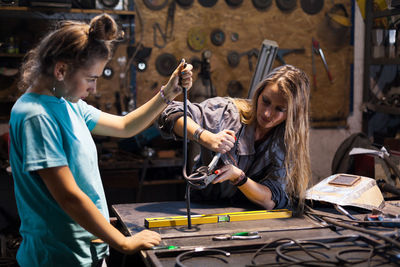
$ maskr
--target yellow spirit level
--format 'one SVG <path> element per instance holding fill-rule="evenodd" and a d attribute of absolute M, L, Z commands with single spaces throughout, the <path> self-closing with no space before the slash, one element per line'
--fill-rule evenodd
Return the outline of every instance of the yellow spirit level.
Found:
<path fill-rule="evenodd" d="M 199 224 L 214 223 L 225 222 L 244 221 L 265 219 L 288 218 L 292 217 L 292 211 L 285 209 L 279 209 L 275 210 L 263 210 L 253 211 L 235 212 L 215 214 L 195 215 L 191 215 L 191 220 L 192 224 Z M 187 216 L 173 216 L 169 217 L 145 218 L 145 228 L 167 227 L 171 227 L 178 226 L 187 225 Z"/>

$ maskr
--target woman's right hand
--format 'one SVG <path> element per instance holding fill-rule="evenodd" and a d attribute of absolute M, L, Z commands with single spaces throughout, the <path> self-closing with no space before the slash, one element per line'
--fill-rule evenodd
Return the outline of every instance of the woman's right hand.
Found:
<path fill-rule="evenodd" d="M 164 89 L 164 93 L 166 98 L 171 101 L 183 91 L 182 87 L 186 88 L 186 90 L 189 90 L 192 86 L 192 75 L 193 75 L 192 71 L 191 71 L 193 67 L 191 64 L 187 64 L 184 59 L 182 59 L 179 65 L 171 75 L 169 80 L 167 84 L 165 85 Z"/>
<path fill-rule="evenodd" d="M 200 137 L 200 143 L 208 149 L 213 151 L 215 152 L 219 152 L 223 154 L 226 153 L 232 149 L 236 140 L 235 133 L 234 131 L 225 129 L 215 134 L 208 131 L 207 130 L 202 133 Z"/>
<path fill-rule="evenodd" d="M 149 249 L 154 246 L 159 244 L 161 241 L 161 235 L 156 232 L 148 230 L 144 230 L 132 236 L 128 237 L 126 237 L 126 241 L 123 248 L 123 252 L 127 254 L 132 254 L 140 250 Z"/>

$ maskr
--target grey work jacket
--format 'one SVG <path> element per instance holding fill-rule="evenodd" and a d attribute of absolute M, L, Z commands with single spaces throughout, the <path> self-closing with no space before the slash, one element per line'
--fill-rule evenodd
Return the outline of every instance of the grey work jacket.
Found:
<path fill-rule="evenodd" d="M 286 171 L 284 165 L 285 152 L 284 141 L 284 124 L 279 125 L 272 130 L 267 138 L 256 146 L 255 143 L 255 125 L 245 125 L 240 122 L 240 115 L 238 110 L 232 101 L 228 98 L 219 97 L 215 97 L 206 100 L 200 103 L 192 103 L 188 101 L 187 116 L 191 118 L 205 129 L 213 133 L 217 133 L 225 129 L 234 130 L 238 139 L 236 146 L 229 152 L 230 156 L 226 154 L 222 155 L 221 160 L 226 164 L 233 164 L 245 172 L 246 176 L 257 182 L 266 186 L 272 191 L 272 199 L 275 203 L 275 209 L 288 208 L 289 204 L 289 200 L 285 191 L 286 183 Z M 240 203 L 244 204 L 248 204 L 249 200 L 234 186 L 226 180 L 225 182 L 216 184 L 211 184 L 206 188 L 202 190 L 192 192 L 192 199 L 195 201 L 224 201 L 230 204 Z M 173 138 L 176 140 L 180 139 L 174 134 L 173 129 L 176 120 L 183 115 L 183 103 L 174 101 L 173 104 L 169 105 L 160 116 L 158 122 L 158 126 L 164 138 Z M 194 169 L 203 165 L 208 165 L 209 161 L 205 163 L 203 155 L 211 152 L 202 147 L 200 155 L 196 159 L 196 164 Z"/>

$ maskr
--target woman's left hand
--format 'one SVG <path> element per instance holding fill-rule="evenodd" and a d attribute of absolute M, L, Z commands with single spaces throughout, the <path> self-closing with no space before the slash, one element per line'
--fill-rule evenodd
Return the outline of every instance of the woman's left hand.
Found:
<path fill-rule="evenodd" d="M 216 170 L 215 169 L 215 174 L 217 174 L 217 177 L 211 182 L 214 184 L 223 182 L 227 180 L 230 180 L 231 182 L 235 182 L 243 172 L 242 170 L 231 164 L 227 165 L 225 165 L 222 167 Z"/>
<path fill-rule="evenodd" d="M 185 60 L 183 58 L 179 65 L 172 74 L 167 84 L 164 88 L 165 97 L 169 100 L 171 101 L 183 91 L 182 87 L 187 89 L 185 90 L 189 90 L 192 86 L 192 71 L 191 71 L 193 67 L 191 64 L 186 64 Z"/>

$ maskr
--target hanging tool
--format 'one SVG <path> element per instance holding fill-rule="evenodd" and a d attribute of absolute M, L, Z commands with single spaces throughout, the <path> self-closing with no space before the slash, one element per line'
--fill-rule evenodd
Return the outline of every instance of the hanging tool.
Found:
<path fill-rule="evenodd" d="M 312 37 L 312 56 L 313 72 L 313 76 L 315 89 L 317 88 L 316 83 L 316 71 L 315 64 L 314 53 L 320 56 L 323 63 L 329 79 L 331 83 L 333 83 L 333 79 L 330 70 L 329 70 L 327 62 L 323 52 L 320 46 L 318 41 Z"/>
<path fill-rule="evenodd" d="M 251 72 L 253 69 L 252 57 L 254 56 L 257 59 L 258 58 L 259 50 L 255 48 L 252 49 L 247 52 L 248 59 L 249 69 Z"/>
<path fill-rule="evenodd" d="M 224 235 L 220 235 L 212 237 L 212 240 L 217 241 L 237 240 L 245 240 L 260 239 L 261 237 L 256 230 L 251 232 L 242 232 L 231 234 Z"/>
<path fill-rule="evenodd" d="M 168 8 L 167 15 L 167 17 L 164 32 L 161 28 L 160 24 L 157 22 L 153 24 L 153 38 L 154 46 L 159 47 L 157 48 L 162 48 L 166 46 L 167 42 L 171 40 L 173 35 L 174 23 L 174 17 L 176 6 L 176 5 L 175 1 L 172 1 Z M 157 31 L 158 31 L 160 35 L 163 42 L 159 43 L 157 39 Z"/>
<path fill-rule="evenodd" d="M 284 66 L 286 63 L 283 57 L 288 54 L 293 53 L 304 53 L 305 51 L 304 47 L 299 49 L 279 49 L 277 53 L 277 58 Z"/>
<path fill-rule="evenodd" d="M 232 51 L 228 53 L 227 58 L 228 64 L 233 68 L 238 66 L 240 61 L 240 58 L 243 56 L 247 55 L 248 59 L 249 69 L 251 71 L 253 70 L 252 57 L 258 58 L 259 49 L 254 48 L 242 53 L 235 52 L 237 51 Z"/>
<path fill-rule="evenodd" d="M 314 90 L 317 90 L 316 72 L 315 59 L 314 50 L 314 46 L 312 41 L 311 45 L 311 49 L 312 61 L 312 70 L 313 80 Z"/>
<path fill-rule="evenodd" d="M 211 97 L 215 97 L 217 94 L 212 82 L 211 71 L 211 62 L 212 52 L 209 50 L 204 50 L 202 53 L 202 58 L 199 63 L 200 71 L 198 74 L 198 77 L 193 84 L 191 91 L 190 98 L 191 103 L 199 103 Z"/>

